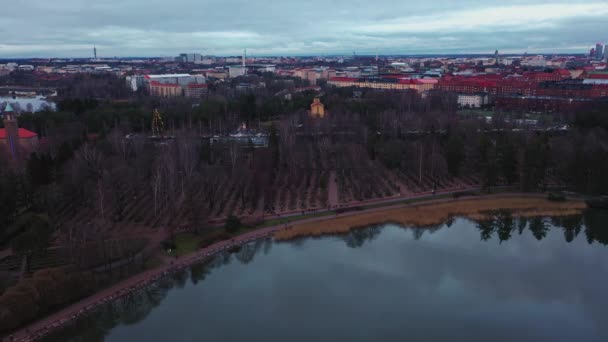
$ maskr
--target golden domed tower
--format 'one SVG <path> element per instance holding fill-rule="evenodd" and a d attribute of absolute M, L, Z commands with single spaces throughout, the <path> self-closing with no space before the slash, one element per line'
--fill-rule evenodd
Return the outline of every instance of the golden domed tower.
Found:
<path fill-rule="evenodd" d="M 324 106 L 320 101 L 319 97 L 315 97 L 312 104 L 311 103 L 311 108 L 310 112 L 311 116 L 315 117 L 319 117 L 321 118 L 325 116 L 325 111 Z"/>

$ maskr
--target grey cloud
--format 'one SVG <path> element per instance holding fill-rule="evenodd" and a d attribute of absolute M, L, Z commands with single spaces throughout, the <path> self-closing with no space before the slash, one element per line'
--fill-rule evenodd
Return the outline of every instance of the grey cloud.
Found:
<path fill-rule="evenodd" d="M 271 1 L 221 0 L 99 0 L 94 2 L 83 0 L 60 0 L 52 2 L 41 0 L 22 0 L 5 7 L 0 22 L 0 57 L 59 56 L 90 56 L 92 44 L 97 45 L 100 56 L 147 56 L 174 55 L 180 52 L 199 52 L 223 55 L 238 54 L 245 48 L 258 55 L 277 54 L 322 54 L 349 53 L 355 50 L 360 53 L 438 53 L 486 53 L 495 50 L 542 52 L 583 52 L 595 42 L 608 39 L 603 31 L 608 5 L 602 1 L 498 1 L 494 2 L 473 0 L 463 1 L 436 0 L 431 2 L 379 0 L 373 1 L 345 0 Z M 539 10 L 539 19 L 532 15 L 524 22 L 518 21 L 517 13 L 508 13 L 508 8 Z M 466 15 L 485 15 L 482 19 L 470 20 Z M 546 11 L 560 9 L 554 16 Z M 548 6 L 545 12 L 539 5 Z"/>

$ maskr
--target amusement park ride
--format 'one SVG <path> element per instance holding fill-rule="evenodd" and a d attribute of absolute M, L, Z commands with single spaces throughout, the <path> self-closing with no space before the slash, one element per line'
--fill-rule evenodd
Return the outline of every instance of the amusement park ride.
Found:
<path fill-rule="evenodd" d="M 156 108 L 153 113 L 152 120 L 152 136 L 155 137 L 162 137 L 164 132 L 164 124 L 162 119 L 162 115 L 160 113 Z"/>
<path fill-rule="evenodd" d="M 153 113 L 152 120 L 152 135 L 148 137 L 153 140 L 160 141 L 164 141 L 170 139 L 174 139 L 175 137 L 164 134 L 164 125 L 161 113 L 156 108 Z"/>

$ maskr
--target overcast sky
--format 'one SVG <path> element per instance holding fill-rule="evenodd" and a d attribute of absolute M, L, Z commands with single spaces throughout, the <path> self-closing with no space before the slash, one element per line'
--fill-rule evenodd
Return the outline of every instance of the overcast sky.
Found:
<path fill-rule="evenodd" d="M 542 52 L 552 53 L 587 52 L 595 42 L 608 41 L 608 1 L 549 0 L 503 1 L 481 0 L 299 0 L 31 0 L 19 0 L 5 4 L 0 11 L 0 57 L 87 57 L 92 55 L 92 47 L 96 44 L 99 57 L 124 56 L 174 56 L 183 51 L 217 55 L 240 55 L 245 47 L 253 55 L 351 54 L 353 50 L 360 54 L 379 54 L 492 53 L 496 48 L 505 53 Z"/>

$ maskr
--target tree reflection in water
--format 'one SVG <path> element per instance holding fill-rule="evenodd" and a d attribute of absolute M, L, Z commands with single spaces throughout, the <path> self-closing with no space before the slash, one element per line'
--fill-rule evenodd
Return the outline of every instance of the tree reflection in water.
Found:
<path fill-rule="evenodd" d="M 383 225 L 374 225 L 363 228 L 351 230 L 348 234 L 343 235 L 343 239 L 348 247 L 353 248 L 358 248 L 362 246 L 367 242 L 371 242 L 372 241 L 379 236 Z"/>
<path fill-rule="evenodd" d="M 565 241 L 569 243 L 575 240 L 584 227 L 585 237 L 589 243 L 597 242 L 607 246 L 608 242 L 608 229 L 605 229 L 605 222 L 608 222 L 608 211 L 604 210 L 590 209 L 586 209 L 582 214 L 550 218 L 538 217 L 526 218 L 522 217 L 515 219 L 509 211 L 498 211 L 490 213 L 490 218 L 482 221 L 476 221 L 476 226 L 480 233 L 481 240 L 486 241 L 492 239 L 496 233 L 500 242 L 507 241 L 511 238 L 515 229 L 517 229 L 520 235 L 528 228 L 532 235 L 539 241 L 546 237 L 551 227 L 563 229 Z"/>
<path fill-rule="evenodd" d="M 141 290 L 135 291 L 119 300 L 101 306 L 95 314 L 83 317 L 73 325 L 69 325 L 64 329 L 48 337 L 49 340 L 58 341 L 63 341 L 67 340 L 80 342 L 103 341 L 110 330 L 119 325 L 130 325 L 138 323 L 147 317 L 155 307 L 159 306 L 168 293 L 174 286 L 174 280 L 170 278 L 163 278 L 153 286 Z M 83 330 L 86 334 L 82 334 Z"/>
<path fill-rule="evenodd" d="M 84 317 L 74 324 L 44 339 L 50 341 L 102 341 L 114 327 L 121 325 L 133 325 L 145 319 L 166 297 L 168 292 L 175 287 L 183 288 L 189 280 L 193 285 L 203 281 L 214 269 L 227 265 L 236 260 L 243 264 L 250 264 L 258 253 L 268 254 L 275 242 L 270 239 L 264 239 L 243 245 L 240 249 L 222 253 L 205 262 L 192 265 L 189 270 L 175 273 L 156 282 L 153 286 L 136 291 L 120 300 L 103 306 L 93 315 Z M 569 243 L 577 239 L 580 233 L 584 231 L 585 237 L 590 244 L 596 242 L 604 245 L 608 244 L 608 229 L 605 229 L 605 224 L 608 220 L 608 211 L 589 209 L 578 215 L 548 218 L 540 217 L 525 218 L 515 217 L 511 212 L 502 210 L 490 213 L 490 219 L 474 222 L 483 242 L 495 238 L 501 243 L 509 240 L 516 234 L 522 235 L 527 228 L 535 239 L 540 241 L 546 237 L 550 229 L 562 229 L 565 242 Z M 338 236 L 349 248 L 359 248 L 373 241 L 379 237 L 386 224 L 379 224 L 353 230 L 346 234 Z M 452 217 L 445 225 L 421 228 L 396 225 L 401 229 L 411 230 L 414 239 L 419 240 L 425 235 L 451 226 L 454 221 Z M 293 247 L 303 246 L 307 240 L 322 238 L 302 238 L 287 242 Z"/>

